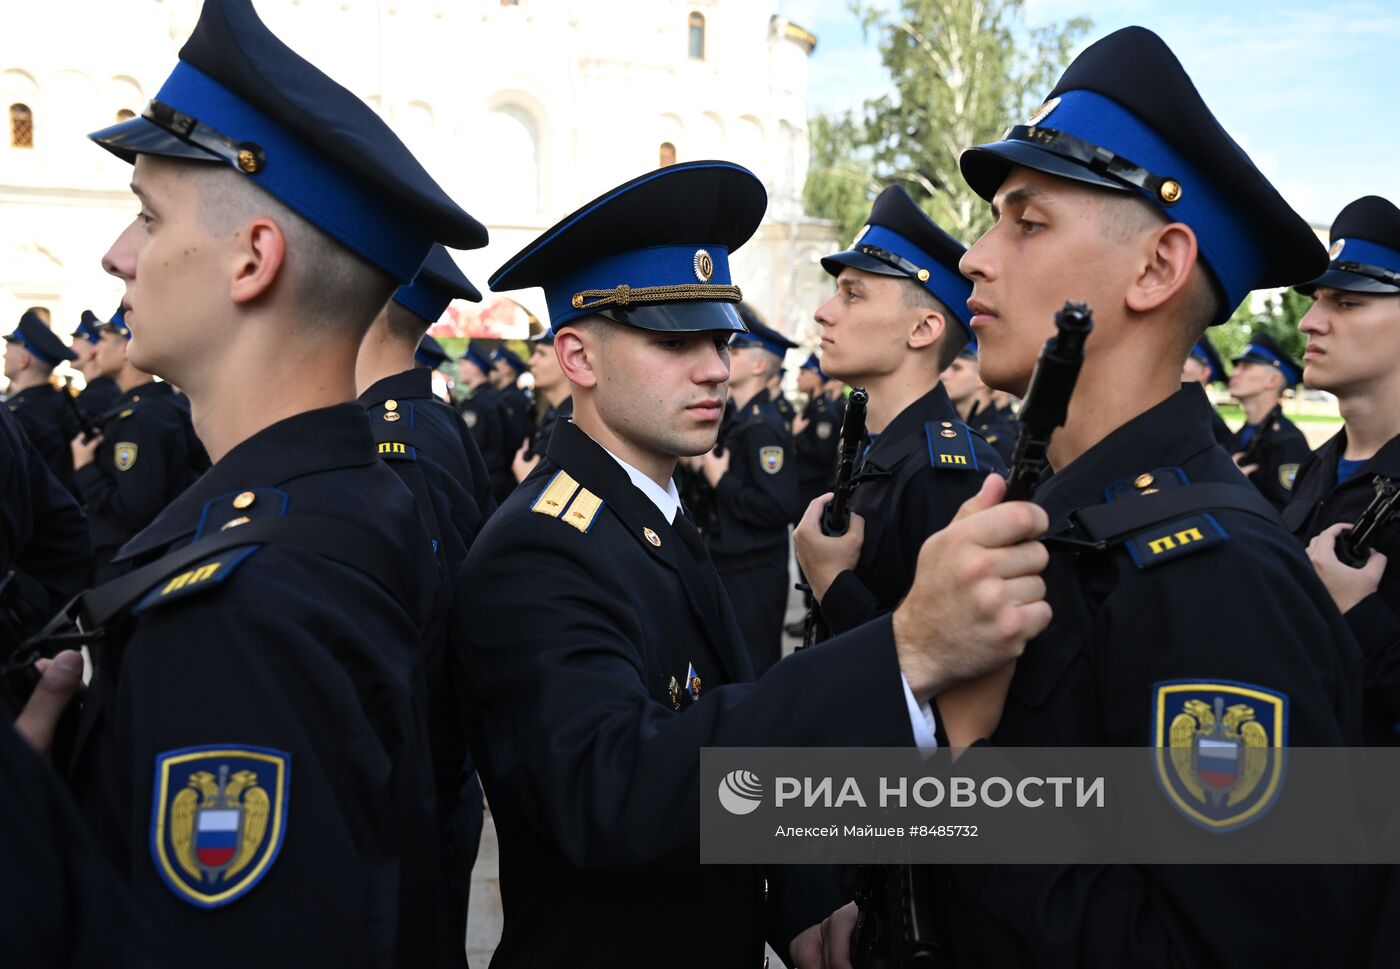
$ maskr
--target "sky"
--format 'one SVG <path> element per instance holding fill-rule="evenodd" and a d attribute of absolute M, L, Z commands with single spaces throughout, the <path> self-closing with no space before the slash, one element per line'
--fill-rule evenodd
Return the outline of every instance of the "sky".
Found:
<path fill-rule="evenodd" d="M 1094 22 L 1083 44 L 1132 23 L 1157 31 L 1178 56 L 1215 115 L 1298 212 L 1314 225 L 1327 226 L 1346 203 L 1365 194 L 1379 194 L 1400 203 L 1400 125 L 1395 108 L 1400 88 L 1400 2 L 1368 0 L 1323 5 L 1282 0 L 1026 0 L 1026 23 L 1035 27 L 1084 15 Z M 816 114 L 854 107 L 889 88 L 874 36 L 866 39 L 846 0 L 779 0 L 779 13 L 818 36 L 809 76 L 809 113 Z"/>

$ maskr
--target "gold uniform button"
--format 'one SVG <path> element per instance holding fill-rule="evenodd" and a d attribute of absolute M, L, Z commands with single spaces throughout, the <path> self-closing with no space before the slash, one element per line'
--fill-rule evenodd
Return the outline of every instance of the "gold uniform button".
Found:
<path fill-rule="evenodd" d="M 1161 185 L 1159 191 L 1159 195 L 1163 203 L 1170 205 L 1176 203 L 1182 197 L 1182 187 L 1179 182 L 1172 179 L 1167 179 Z"/>
<path fill-rule="evenodd" d="M 944 428 L 952 428 L 953 426 L 952 422 L 947 421 L 943 421 L 940 425 Z"/>
<path fill-rule="evenodd" d="M 1145 473 L 1138 476 L 1134 481 L 1134 487 L 1141 489 L 1145 489 L 1154 483 L 1154 476 L 1149 473 Z"/>
<path fill-rule="evenodd" d="M 927 282 L 930 277 L 929 271 L 925 269 L 919 269 L 917 273 L 917 277 L 920 282 Z"/>
<path fill-rule="evenodd" d="M 237 495 L 233 501 L 233 508 L 240 510 L 246 510 L 254 504 L 257 496 L 251 491 L 246 491 Z"/>
<path fill-rule="evenodd" d="M 387 411 L 396 411 L 398 408 L 398 404 L 396 400 L 390 399 L 385 401 L 384 406 Z"/>

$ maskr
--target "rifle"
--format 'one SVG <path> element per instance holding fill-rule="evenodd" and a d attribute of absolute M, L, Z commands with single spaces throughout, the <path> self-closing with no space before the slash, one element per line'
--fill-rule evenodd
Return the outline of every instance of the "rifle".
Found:
<path fill-rule="evenodd" d="M 78 405 L 76 400 L 77 394 L 70 378 L 65 383 L 60 395 L 64 400 L 70 412 L 70 415 L 81 430 L 83 443 L 89 442 L 101 432 Z"/>
<path fill-rule="evenodd" d="M 837 471 L 833 497 L 823 515 L 822 526 L 823 533 L 830 536 L 844 535 L 849 526 L 850 512 L 850 501 L 854 491 L 854 480 L 857 462 L 864 442 L 868 401 L 868 393 L 862 388 L 856 388 L 851 393 L 840 433 Z"/>
<path fill-rule="evenodd" d="M 824 511 L 821 523 L 823 533 L 832 536 L 844 535 L 849 527 L 851 498 L 854 491 L 856 466 L 864 443 L 868 402 L 868 392 L 862 388 L 855 388 L 850 395 L 840 431 L 837 469 L 832 500 Z M 803 648 L 813 645 L 828 632 L 821 621 L 815 600 L 809 597 L 809 607 L 804 622 Z M 811 588 L 799 586 L 806 593 Z"/>
<path fill-rule="evenodd" d="M 1070 399 L 1082 365 L 1085 340 L 1093 328 L 1092 310 L 1084 303 L 1067 302 L 1054 318 L 1058 333 L 1048 340 L 1040 354 L 1017 418 L 1020 428 L 1011 464 L 1005 501 L 1028 500 L 1048 464 L 1046 453 L 1054 430 L 1064 424 Z"/>
<path fill-rule="evenodd" d="M 932 969 L 937 965 L 940 949 L 931 912 L 935 897 L 929 867 L 900 864 L 886 866 L 858 865 L 861 883 L 854 896 L 860 913 L 851 941 L 851 962 L 859 969 Z"/>
<path fill-rule="evenodd" d="M 1334 548 L 1339 559 L 1349 566 L 1359 569 L 1364 566 L 1381 530 L 1394 516 L 1400 503 L 1400 480 L 1379 475 L 1374 478 L 1375 495 L 1352 528 L 1338 535 Z"/>

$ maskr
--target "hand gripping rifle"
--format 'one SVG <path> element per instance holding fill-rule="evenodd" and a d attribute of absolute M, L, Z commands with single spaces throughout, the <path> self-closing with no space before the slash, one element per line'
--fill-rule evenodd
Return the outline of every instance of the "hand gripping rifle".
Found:
<path fill-rule="evenodd" d="M 1339 559 L 1347 565 L 1358 569 L 1364 566 L 1381 530 L 1395 516 L 1400 499 L 1400 480 L 1379 475 L 1374 478 L 1375 495 L 1352 528 L 1338 535 L 1334 548 Z"/>
<path fill-rule="evenodd" d="M 1084 303 L 1067 302 L 1054 318 L 1058 333 L 1046 343 L 1040 354 L 1018 416 L 1019 432 L 1011 464 L 1005 499 L 1009 501 L 1028 500 L 1048 464 L 1046 453 L 1054 430 L 1064 424 L 1070 399 L 1082 365 L 1085 340 L 1093 328 L 1092 310 Z"/>
<path fill-rule="evenodd" d="M 839 437 L 838 462 L 832 500 L 824 510 L 821 525 L 824 534 L 834 536 L 844 535 L 850 523 L 850 503 L 855 487 L 856 468 L 865 439 L 868 402 L 868 392 L 862 388 L 855 388 L 850 394 Z M 803 647 L 814 645 L 825 634 L 815 601 L 808 599 L 811 603 L 804 621 Z"/>
<path fill-rule="evenodd" d="M 855 896 L 860 915 L 852 939 L 851 961 L 859 969 L 902 969 L 906 967 L 933 967 L 941 961 L 937 930 L 931 908 L 935 903 L 927 869 L 906 864 L 860 866 L 861 885 Z M 1067 302 L 1054 318 L 1058 332 L 1043 347 L 1018 416 L 1020 429 L 1012 460 L 1005 500 L 1028 500 L 1048 464 L 1046 453 L 1054 430 L 1064 424 L 1070 399 L 1082 364 L 1085 339 L 1092 330 L 1092 311 L 1083 303 Z"/>

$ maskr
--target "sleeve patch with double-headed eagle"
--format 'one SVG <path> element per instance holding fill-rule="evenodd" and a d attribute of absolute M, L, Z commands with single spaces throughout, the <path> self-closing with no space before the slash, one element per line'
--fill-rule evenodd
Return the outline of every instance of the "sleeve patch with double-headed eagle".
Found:
<path fill-rule="evenodd" d="M 149 842 L 157 873 L 178 898 L 197 907 L 209 909 L 225 906 L 248 893 L 266 874 L 280 852 L 286 829 L 291 755 L 269 748 L 240 745 L 215 745 L 175 749 L 157 755 Z"/>
<path fill-rule="evenodd" d="M 1282 750 L 1287 746 L 1287 696 L 1260 686 L 1228 681 L 1178 681 L 1154 683 L 1152 706 L 1152 733 L 1159 783 L 1173 805 L 1188 818 L 1209 831 L 1224 832 L 1243 826 L 1266 812 L 1279 794 L 1283 780 Z"/>
<path fill-rule="evenodd" d="M 583 487 L 566 472 L 561 470 L 553 476 L 531 506 L 533 512 L 558 519 L 586 534 L 590 531 L 605 503 L 600 497 Z"/>

